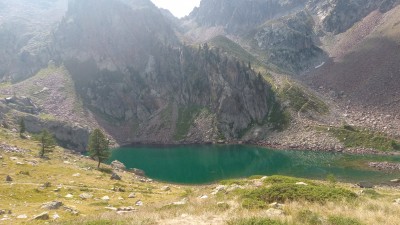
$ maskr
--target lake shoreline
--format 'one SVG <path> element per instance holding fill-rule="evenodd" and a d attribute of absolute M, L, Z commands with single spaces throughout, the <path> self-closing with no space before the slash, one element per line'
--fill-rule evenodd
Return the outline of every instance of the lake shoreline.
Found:
<path fill-rule="evenodd" d="M 334 148 L 326 146 L 327 147 L 320 147 L 316 149 L 306 144 L 302 144 L 298 145 L 281 143 L 266 141 L 218 141 L 216 142 L 189 142 L 153 143 L 138 142 L 136 143 L 123 144 L 115 147 L 141 147 L 145 146 L 152 147 L 163 147 L 186 146 L 211 145 L 251 145 L 260 147 L 267 148 L 274 150 L 292 150 L 322 152 L 328 152 L 349 154 L 356 155 L 372 155 L 395 156 L 399 156 L 400 152 L 390 151 L 382 151 L 370 148 Z"/>

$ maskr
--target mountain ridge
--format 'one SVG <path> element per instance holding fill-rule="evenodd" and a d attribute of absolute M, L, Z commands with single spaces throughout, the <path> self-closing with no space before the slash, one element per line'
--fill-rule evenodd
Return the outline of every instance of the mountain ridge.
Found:
<path fill-rule="evenodd" d="M 359 105 L 378 106 L 382 97 L 368 97 L 368 104 L 349 92 L 366 93 L 376 87 L 384 87 L 387 77 L 363 83 L 361 77 L 348 76 L 344 65 L 334 60 L 356 58 L 367 53 L 349 53 L 355 43 L 367 43 L 371 34 L 380 35 L 373 29 L 387 25 L 382 15 L 394 15 L 399 1 L 385 0 L 373 1 L 367 0 L 364 5 L 358 0 L 347 1 L 339 0 L 330 2 L 322 0 L 284 1 L 280 0 L 252 1 L 222 1 L 215 5 L 213 0 L 205 0 L 188 16 L 179 21 L 167 12 L 159 9 L 149 0 L 126 1 L 122 0 L 82 1 L 69 1 L 64 15 L 43 28 L 49 35 L 43 45 L 38 45 L 37 51 L 4 51 L 15 59 L 13 65 L 4 63 L 3 79 L 5 86 L 10 87 L 9 81 L 18 83 L 10 85 L 15 89 L 20 86 L 18 80 L 36 74 L 39 69 L 53 66 L 64 69 L 74 84 L 70 92 L 76 93 L 72 105 L 80 105 L 79 110 L 71 114 L 69 123 L 77 122 L 89 130 L 95 127 L 102 127 L 117 144 L 142 143 L 164 143 L 269 142 L 281 142 L 276 137 L 285 136 L 283 146 L 303 148 L 314 148 L 319 138 L 327 140 L 317 147 L 339 150 L 345 147 L 341 141 L 308 129 L 329 124 L 338 127 L 345 123 L 355 124 L 346 116 L 351 112 L 358 117 L 365 111 Z M 61 119 L 54 102 L 43 108 L 42 114 L 49 114 Z M 355 123 L 374 131 L 387 132 L 383 129 L 384 119 L 379 126 L 371 126 L 366 123 Z M 44 0 L 46 10 L 53 12 L 64 1 L 58 0 L 51 4 Z M 358 107 L 353 111 L 346 111 L 345 95 L 351 96 L 351 106 Z M 26 62 L 20 69 L 29 71 L 13 73 L 11 68 L 20 62 Z M 6 96 L 21 94 L 5 88 Z M 388 132 L 396 140 L 398 133 L 394 128 Z M 336 67 L 338 76 L 326 69 Z M 381 31 L 384 37 L 391 30 L 387 28 Z M 387 61 L 395 59 L 397 55 L 394 51 Z M 386 93 L 395 93 L 396 88 L 388 88 Z M 359 68 L 373 61 L 360 62 Z M 8 40 L 2 40 L 0 44 L 7 46 Z M 25 42 L 21 42 L 20 50 L 25 48 Z M 365 74 L 374 69 L 364 69 Z M 393 108 L 398 106 L 386 101 Z M 398 39 L 395 32 L 393 38 Z"/>

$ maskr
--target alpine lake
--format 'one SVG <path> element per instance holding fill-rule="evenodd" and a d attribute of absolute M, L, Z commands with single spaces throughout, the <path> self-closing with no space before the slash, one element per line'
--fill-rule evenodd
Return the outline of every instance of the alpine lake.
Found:
<path fill-rule="evenodd" d="M 193 185 L 198 184 L 206 184 L 226 179 L 243 178 L 255 175 L 283 175 L 311 179 L 324 179 L 332 173 L 338 181 L 355 183 L 362 182 L 369 182 L 374 184 L 387 183 L 392 179 L 400 178 L 400 171 L 381 171 L 368 167 L 368 162 L 381 162 L 385 161 L 400 163 L 400 156 L 364 155 L 352 155 L 340 153 L 293 150 L 273 150 L 255 146 L 243 145 L 180 145 L 178 146 L 143 146 L 123 147 L 113 150 L 109 163 L 116 159 L 125 164 L 127 168 L 138 168 L 145 171 L 147 177 L 164 182 Z"/>

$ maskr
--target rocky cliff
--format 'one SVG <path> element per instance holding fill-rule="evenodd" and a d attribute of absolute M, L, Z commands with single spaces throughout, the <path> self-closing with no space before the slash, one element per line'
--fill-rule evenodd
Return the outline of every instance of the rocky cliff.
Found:
<path fill-rule="evenodd" d="M 384 12 L 391 9 L 400 2 L 396 0 L 336 0 L 332 1 L 322 0 L 303 0 L 299 1 L 263 0 L 258 1 L 248 0 L 225 1 L 203 0 L 200 5 L 185 20 L 185 26 L 191 28 L 186 31 L 188 36 L 198 40 L 202 40 L 201 35 L 208 34 L 210 39 L 217 35 L 225 34 L 231 36 L 240 44 L 247 46 L 248 51 L 255 55 L 260 55 L 265 64 L 272 64 L 276 66 L 282 71 L 293 74 L 301 74 L 318 65 L 326 59 L 327 54 L 323 52 L 323 46 L 318 39 L 322 37 L 339 34 L 346 31 L 373 11 L 377 10 Z M 204 32 L 198 32 L 199 28 Z"/>
<path fill-rule="evenodd" d="M 33 75 L 39 70 L 46 65 L 51 58 L 52 50 L 51 51 L 52 30 L 64 15 L 67 8 L 67 0 L 42 0 L 38 1 L 18 0 L 12 1 L 0 0 L 0 79 L 14 81 L 19 81 L 27 78 Z"/>
<path fill-rule="evenodd" d="M 102 127 L 118 144 L 139 143 L 200 143 L 222 140 L 264 140 L 276 126 L 281 130 L 288 127 L 291 121 L 298 127 L 315 123 L 326 123 L 335 124 L 344 119 L 340 116 L 328 119 L 329 108 L 302 85 L 297 85 L 281 74 L 290 74 L 299 79 L 308 74 L 306 81 L 319 90 L 332 91 L 344 96 L 349 92 L 352 100 L 360 100 L 376 106 L 378 101 L 392 106 L 393 100 L 381 101 L 383 96 L 375 86 L 397 96 L 393 77 L 397 68 L 392 62 L 398 58 L 395 50 L 389 57 L 378 57 L 391 63 L 379 63 L 379 69 L 389 65 L 390 70 L 373 70 L 371 61 L 365 60 L 365 56 L 372 56 L 383 46 L 387 49 L 396 49 L 398 38 L 395 11 L 398 0 L 237 0 L 227 1 L 205 0 L 186 18 L 179 20 L 166 11 L 158 9 L 150 0 L 68 0 L 45 0 L 30 2 L 24 0 L 0 1 L 2 15 L 0 23 L 0 73 L 3 83 L 0 88 L 0 94 L 8 98 L 15 96 L 19 101 L 12 103 L 6 101 L 8 112 L 1 116 L 4 121 L 10 112 L 22 113 L 16 115 L 26 116 L 29 130 L 34 131 L 44 128 L 52 129 L 60 142 L 70 143 L 66 145 L 81 149 L 91 127 Z M 348 75 L 354 66 L 366 65 L 365 78 L 369 82 L 363 82 L 364 77 Z M 372 76 L 370 71 L 378 71 L 382 76 Z M 41 75 L 42 68 L 47 68 L 46 73 Z M 356 89 L 350 83 L 357 81 Z"/>
<path fill-rule="evenodd" d="M 210 142 L 222 138 L 231 139 L 238 138 L 240 132 L 246 129 L 253 123 L 263 124 L 269 112 L 268 102 L 272 95 L 268 84 L 247 65 L 216 50 L 210 48 L 207 44 L 196 47 L 182 45 L 179 41 L 170 25 L 170 21 L 153 5 L 148 1 L 141 1 L 140 8 L 135 2 L 113 1 L 112 5 L 108 0 L 96 1 L 95 8 L 91 1 L 71 1 L 66 15 L 55 33 L 55 47 L 60 54 L 56 61 L 65 64 L 76 84 L 76 89 L 87 107 L 98 115 L 102 124 L 120 143 L 143 142 L 161 143 L 178 142 Z M 202 127 L 192 127 L 196 120 Z"/>

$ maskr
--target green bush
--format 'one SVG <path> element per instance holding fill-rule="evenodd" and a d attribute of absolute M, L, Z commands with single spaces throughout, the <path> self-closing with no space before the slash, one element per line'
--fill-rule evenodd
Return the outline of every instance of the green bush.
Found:
<path fill-rule="evenodd" d="M 288 224 L 280 221 L 274 220 L 272 220 L 267 218 L 253 217 L 254 218 L 237 219 L 229 221 L 228 222 L 227 224 L 230 225 L 286 225 Z"/>
<path fill-rule="evenodd" d="M 310 180 L 298 178 L 290 177 L 278 175 L 273 175 L 275 176 L 270 176 L 265 179 L 264 182 L 264 183 L 269 184 L 294 184 L 298 182 L 304 182 L 308 184 L 314 185 L 314 182 L 310 181 Z"/>
<path fill-rule="evenodd" d="M 246 183 L 246 181 L 245 180 L 231 179 L 226 179 L 228 180 L 224 180 L 220 181 L 220 184 L 225 185 L 229 185 L 227 186 L 235 184 L 238 185 L 245 185 Z"/>
<path fill-rule="evenodd" d="M 331 216 L 329 217 L 328 218 L 328 224 L 331 225 L 363 225 L 360 221 L 354 218 L 345 217 L 339 216 Z"/>
<path fill-rule="evenodd" d="M 286 183 L 272 185 L 271 187 L 245 191 L 242 196 L 244 200 L 242 206 L 247 207 L 258 206 L 263 207 L 260 202 L 270 203 L 275 202 L 298 201 L 304 201 L 324 203 L 327 201 L 339 201 L 344 199 L 349 200 L 357 198 L 357 196 L 354 192 L 341 188 L 335 188 L 326 186 L 304 185 L 299 185 Z"/>
<path fill-rule="evenodd" d="M 263 209 L 268 207 L 266 206 L 268 206 L 266 202 L 261 200 L 250 198 L 245 198 L 242 203 L 242 207 L 248 209 Z"/>

